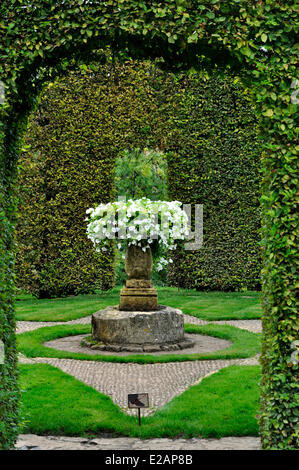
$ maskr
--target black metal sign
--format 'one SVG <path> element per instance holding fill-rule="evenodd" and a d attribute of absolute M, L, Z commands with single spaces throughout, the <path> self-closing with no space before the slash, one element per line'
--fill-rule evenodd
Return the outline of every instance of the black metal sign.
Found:
<path fill-rule="evenodd" d="M 138 409 L 138 415 L 139 425 L 141 425 L 141 419 L 140 412 L 141 408 L 148 408 L 149 406 L 149 400 L 148 393 L 144 393 L 140 394 L 129 394 L 128 397 L 128 408 L 133 409 Z"/>
<path fill-rule="evenodd" d="M 141 394 L 129 394 L 128 397 L 128 407 L 131 408 L 148 408 L 149 406 L 149 400 L 148 393 L 143 393 Z"/>

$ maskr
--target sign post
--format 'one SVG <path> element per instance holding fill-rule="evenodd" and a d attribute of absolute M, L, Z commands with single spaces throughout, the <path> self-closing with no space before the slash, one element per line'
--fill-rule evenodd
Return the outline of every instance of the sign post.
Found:
<path fill-rule="evenodd" d="M 149 400 L 148 393 L 143 393 L 141 394 L 129 394 L 128 397 L 128 408 L 131 409 L 137 408 L 138 410 L 138 418 L 139 426 L 141 426 L 141 408 L 148 408 L 149 406 Z"/>

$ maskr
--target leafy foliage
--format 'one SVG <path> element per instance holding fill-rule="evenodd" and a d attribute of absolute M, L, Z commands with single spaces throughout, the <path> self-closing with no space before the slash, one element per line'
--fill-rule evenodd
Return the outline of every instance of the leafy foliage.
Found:
<path fill-rule="evenodd" d="M 31 117 L 19 173 L 19 214 L 17 228 L 18 253 L 17 258 L 17 285 L 30 291 L 40 298 L 55 297 L 65 295 L 94 292 L 95 288 L 105 290 L 113 286 L 113 252 L 111 246 L 106 254 L 97 255 L 86 235 L 86 209 L 97 202 L 109 202 L 113 189 L 110 175 L 113 171 L 114 151 L 111 138 L 103 131 L 111 125 L 108 112 L 99 113 L 100 109 L 96 108 L 96 99 L 88 106 L 88 93 L 95 93 L 97 86 L 97 79 L 92 80 L 89 87 L 84 87 L 85 75 L 78 78 L 74 75 L 69 78 L 68 83 L 53 83 L 42 97 L 37 113 Z"/>
<path fill-rule="evenodd" d="M 142 2 L 115 0 L 100 2 L 72 0 L 63 3 L 50 0 L 2 0 L 0 8 L 0 35 L 1 39 L 0 76 L 5 86 L 5 101 L 0 106 L 0 309 L 0 337 L 6 346 L 6 362 L 0 373 L 0 444 L 2 448 L 12 446 L 17 435 L 16 355 L 15 344 L 13 252 L 14 248 L 15 203 L 14 186 L 16 166 L 29 113 L 36 104 L 36 97 L 45 81 L 75 66 L 81 58 L 89 62 L 97 49 L 110 43 L 114 50 L 137 56 L 162 56 L 168 68 L 198 67 L 199 63 L 210 65 L 217 62 L 233 66 L 242 62 L 247 72 L 242 74 L 243 83 L 250 83 L 260 127 L 267 136 L 261 163 L 263 175 L 262 190 L 263 252 L 264 334 L 262 360 L 262 392 L 261 433 L 264 448 L 296 448 L 295 390 L 298 365 L 290 364 L 291 346 L 297 335 L 295 262 L 298 258 L 295 240 L 297 229 L 297 159 L 298 149 L 294 144 L 296 137 L 297 104 L 292 99 L 294 79 L 298 77 L 296 39 L 298 31 L 297 6 L 293 0 L 279 1 L 250 2 L 243 0 L 176 0 Z"/>
<path fill-rule="evenodd" d="M 18 254 L 17 259 L 17 286 L 29 290 L 39 297 L 47 297 L 90 292 L 99 287 L 105 289 L 112 286 L 114 274 L 112 249 L 105 254 L 95 254 L 92 243 L 86 237 L 85 211 L 89 207 L 108 202 L 117 197 L 118 185 L 114 185 L 114 171 L 116 159 L 127 168 L 131 153 L 127 156 L 127 150 L 137 142 L 142 148 L 159 144 L 163 130 L 163 117 L 159 117 L 157 95 L 173 87 L 171 78 L 163 80 L 158 93 L 154 90 L 151 64 L 139 65 L 131 61 L 118 65 L 111 62 L 111 52 L 101 56 L 107 63 L 100 65 L 94 64 L 51 84 L 41 96 L 37 113 L 32 115 L 21 160 L 19 176 L 19 219 L 17 227 Z M 158 171 L 157 165 L 162 156 L 160 151 L 137 152 L 133 154 L 144 163 L 143 155 L 152 162 L 154 171 Z M 152 130 L 148 126 L 148 117 L 151 111 L 157 128 Z M 157 189 L 162 191 L 164 182 L 162 176 L 153 181 L 159 184 Z M 122 189 L 127 181 L 122 175 Z M 153 180 L 148 178 L 148 191 Z M 150 89 L 152 96 L 147 95 Z M 147 171 L 152 169 L 148 164 Z M 141 182 L 139 177 L 139 191 Z"/>
<path fill-rule="evenodd" d="M 127 200 L 131 198 L 136 199 L 144 197 L 154 200 L 167 200 L 167 161 L 165 156 L 160 150 L 146 149 L 142 150 L 138 149 L 126 150 L 118 158 L 116 162 L 114 183 L 119 196 L 125 196 Z"/>

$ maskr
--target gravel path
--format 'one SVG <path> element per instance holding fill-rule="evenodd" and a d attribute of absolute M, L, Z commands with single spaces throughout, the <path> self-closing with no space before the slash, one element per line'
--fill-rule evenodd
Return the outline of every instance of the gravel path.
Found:
<path fill-rule="evenodd" d="M 87 324 L 91 323 L 91 315 L 88 316 L 66 322 L 51 322 L 23 321 L 18 321 L 17 324 L 17 334 L 35 330 L 42 327 L 50 326 L 80 324 Z"/>
<path fill-rule="evenodd" d="M 133 451 L 140 450 L 231 450 L 260 450 L 260 439 L 256 437 L 227 437 L 219 439 L 203 439 L 199 438 L 183 439 L 170 439 L 164 438 L 143 440 L 135 438 L 104 438 L 86 439 L 81 437 L 49 436 L 42 436 L 28 434 L 24 435 L 20 435 L 16 447 L 17 450 L 101 450 L 109 451 L 114 450 L 129 450 Z M 137 455 L 132 452 L 132 456 Z"/>
<path fill-rule="evenodd" d="M 185 338 L 193 342 L 193 346 L 181 350 L 169 351 L 159 351 L 150 353 L 148 352 L 138 352 L 138 355 L 144 355 L 153 354 L 157 356 L 169 355 L 171 353 L 176 355 L 197 354 L 212 353 L 229 347 L 233 343 L 230 341 L 205 335 L 195 334 L 185 334 Z M 123 351 L 121 352 L 101 351 L 85 346 L 81 346 L 81 341 L 90 335 L 83 334 L 83 335 L 68 336 L 45 342 L 44 346 L 59 350 L 80 353 L 85 353 L 91 355 L 96 355 L 100 354 L 104 356 L 128 356 L 134 354 L 134 352 L 127 352 Z"/>
<path fill-rule="evenodd" d="M 262 325 L 261 320 L 229 320 L 225 321 L 218 321 L 213 323 L 222 324 L 226 324 L 234 326 L 241 329 L 247 330 L 254 333 L 262 333 Z"/>
<path fill-rule="evenodd" d="M 247 330 L 256 333 L 261 333 L 262 331 L 262 325 L 261 320 L 231 320 L 211 321 L 207 321 L 188 315 L 184 315 L 184 319 L 185 323 L 193 324 L 198 325 L 205 325 L 210 323 L 219 324 L 225 324 L 237 327 L 238 328 Z"/>

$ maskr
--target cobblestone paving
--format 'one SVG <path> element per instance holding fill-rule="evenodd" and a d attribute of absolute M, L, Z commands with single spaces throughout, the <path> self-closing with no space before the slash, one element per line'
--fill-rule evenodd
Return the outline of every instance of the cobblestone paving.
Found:
<path fill-rule="evenodd" d="M 208 321 L 202 320 L 196 317 L 193 317 L 189 315 L 184 315 L 184 319 L 185 323 L 193 324 L 198 325 L 203 325 L 211 323 L 218 324 L 226 324 L 250 331 L 256 333 L 261 333 L 262 331 L 262 325 L 261 320 L 230 320 L 212 321 Z"/>
<path fill-rule="evenodd" d="M 124 411 L 130 413 L 127 407 L 127 395 L 131 393 L 136 393 L 149 392 L 150 396 L 150 408 L 143 411 L 144 415 L 152 414 L 155 410 L 162 407 L 173 398 L 182 393 L 191 386 L 197 383 L 203 378 L 221 369 L 230 365 L 237 364 L 242 365 L 257 364 L 257 358 L 229 360 L 194 361 L 154 364 L 114 363 L 51 358 L 36 358 L 35 362 L 42 363 L 46 363 L 58 368 L 102 393 L 108 396 Z"/>
<path fill-rule="evenodd" d="M 28 434 L 24 435 L 20 435 L 16 447 L 17 450 L 101 450 L 109 451 L 114 450 L 213 450 L 260 450 L 260 439 L 255 437 L 227 437 L 219 439 L 203 439 L 199 438 L 183 439 L 169 439 L 165 438 L 144 440 L 133 438 L 104 438 L 86 439 L 79 437 L 42 436 Z"/>
<path fill-rule="evenodd" d="M 53 326 L 70 324 L 87 324 L 91 323 L 91 316 L 87 316 L 74 320 L 72 320 L 68 322 L 51 322 L 23 321 L 18 321 L 17 324 L 17 334 L 35 330 L 39 328 L 49 326 Z"/>
<path fill-rule="evenodd" d="M 229 320 L 225 321 L 218 321 L 213 323 L 222 324 L 226 324 L 234 326 L 238 328 L 243 329 L 250 331 L 254 333 L 262 333 L 262 325 L 261 320 Z"/>

